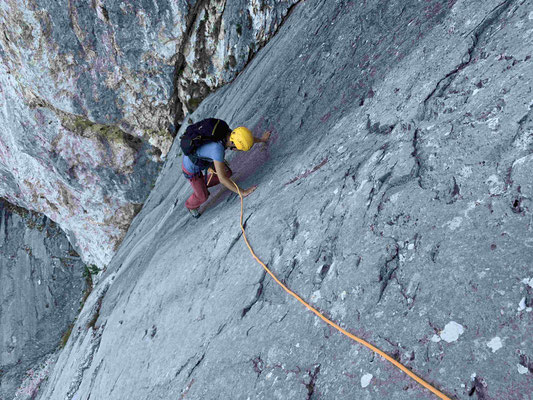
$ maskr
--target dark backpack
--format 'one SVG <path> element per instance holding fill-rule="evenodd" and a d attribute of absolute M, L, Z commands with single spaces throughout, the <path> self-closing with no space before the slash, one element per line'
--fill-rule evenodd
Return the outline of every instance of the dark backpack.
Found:
<path fill-rule="evenodd" d="M 231 130 L 226 122 L 222 120 L 213 118 L 208 118 L 191 125 L 187 127 L 185 133 L 180 138 L 180 146 L 184 155 L 187 155 L 193 163 L 201 167 L 206 167 L 206 161 L 210 164 L 211 160 L 205 160 L 195 154 L 198 148 L 207 143 L 214 142 L 224 142 Z"/>

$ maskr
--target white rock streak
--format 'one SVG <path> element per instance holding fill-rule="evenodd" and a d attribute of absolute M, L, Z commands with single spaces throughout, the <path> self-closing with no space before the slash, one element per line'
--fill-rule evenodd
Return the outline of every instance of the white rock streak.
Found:
<path fill-rule="evenodd" d="M 528 368 L 527 368 L 520 364 L 517 364 L 517 369 L 520 374 L 526 374 L 528 372 Z"/>
<path fill-rule="evenodd" d="M 487 346 L 491 349 L 493 353 L 503 347 L 502 341 L 501 341 L 500 337 L 496 336 L 487 343 Z"/>
<path fill-rule="evenodd" d="M 361 385 L 363 388 L 368 387 L 373 377 L 373 375 L 368 373 L 361 377 Z"/>
<path fill-rule="evenodd" d="M 526 309 L 526 299 L 527 298 L 523 297 L 520 302 L 518 306 L 518 311 L 522 311 Z"/>
<path fill-rule="evenodd" d="M 532 289 L 533 287 L 533 278 L 525 278 L 522 280 L 522 284 L 523 283 L 531 287 Z"/>
<path fill-rule="evenodd" d="M 445 341 L 449 343 L 453 342 L 458 340 L 459 336 L 463 334 L 464 330 L 463 326 L 454 321 L 450 321 L 445 327 L 443 331 L 440 333 L 440 337 Z"/>

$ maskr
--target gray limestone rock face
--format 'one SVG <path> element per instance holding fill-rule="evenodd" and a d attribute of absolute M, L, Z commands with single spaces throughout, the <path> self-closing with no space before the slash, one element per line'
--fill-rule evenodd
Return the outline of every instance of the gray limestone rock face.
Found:
<path fill-rule="evenodd" d="M 70 245 L 64 232 L 54 223 L 44 216 L 14 206 L 0 198 L 0 399 L 11 400 L 17 392 L 18 398 L 30 398 L 36 394 L 41 378 L 36 372 L 39 363 L 47 361 L 49 355 L 57 349 L 63 336 L 67 333 L 79 310 L 83 293 L 87 288 L 86 278 L 82 276 L 85 266 L 78 255 Z"/>
<path fill-rule="evenodd" d="M 243 189 L 258 183 L 258 189 L 244 200 L 246 233 L 256 253 L 284 283 L 342 327 L 371 342 L 453 399 L 528 399 L 533 391 L 533 302 L 533 241 L 531 199 L 531 143 L 533 2 L 525 0 L 492 1 L 307 1 L 298 3 L 284 23 L 233 82 L 209 96 L 191 116 L 193 122 L 212 116 L 225 119 L 231 126 L 248 125 L 257 137 L 271 129 L 269 145 L 257 144 L 250 152 L 228 155 L 235 180 Z M 37 398 L 46 399 L 385 399 L 437 398 L 383 359 L 332 329 L 281 290 L 252 258 L 241 237 L 239 197 L 214 189 L 200 219 L 191 219 L 183 206 L 192 189 L 182 175 L 178 143 L 174 143 L 151 194 L 81 313 L 72 334 Z"/>
<path fill-rule="evenodd" d="M 228 4 L 224 1 L 130 1 L 12 0 L 0 3 L 0 23 L 3 33 L 0 37 L 0 124 L 3 128 L 0 135 L 0 194 L 19 206 L 46 214 L 64 229 L 86 262 L 103 266 L 107 265 L 150 190 L 160 167 L 160 159 L 167 154 L 173 139 L 169 126 L 171 122 L 180 123 L 183 116 L 194 109 L 210 92 L 235 78 L 261 46 L 273 35 L 295 1 L 245 0 Z"/>
<path fill-rule="evenodd" d="M 174 107 L 174 117 L 177 122 L 181 122 L 185 115 L 195 110 L 200 102 L 216 89 L 233 80 L 238 73 L 244 69 L 251 59 L 268 41 L 276 32 L 298 0 L 279 1 L 273 0 L 239 0 L 235 1 L 217 0 L 198 1 L 188 15 L 187 30 L 177 55 Z"/>
<path fill-rule="evenodd" d="M 0 102 L 3 111 L 0 120 L 4 128 L 0 137 L 0 194 L 12 203 L 27 209 L 43 213 L 56 222 L 67 232 L 72 243 L 86 262 L 103 266 L 107 264 L 124 236 L 133 217 L 147 197 L 160 166 L 150 156 L 150 146 L 118 129 L 77 119 L 57 109 L 52 110 L 50 105 L 43 107 L 44 101 L 27 92 L 17 81 L 12 74 L 0 74 L 1 85 Z M 6 66 L 0 63 L 0 71 L 6 72 Z"/>

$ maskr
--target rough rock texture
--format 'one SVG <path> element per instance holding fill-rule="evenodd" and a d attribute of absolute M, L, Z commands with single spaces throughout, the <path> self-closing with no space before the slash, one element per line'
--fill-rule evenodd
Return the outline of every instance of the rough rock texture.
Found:
<path fill-rule="evenodd" d="M 192 12 L 188 14 L 186 33 L 183 37 L 177 55 L 174 107 L 174 118 L 178 124 L 189 113 L 195 110 L 200 102 L 212 91 L 235 78 L 236 74 L 242 70 L 261 47 L 274 35 L 291 8 L 298 0 L 281 1 L 277 0 L 240 0 L 227 2 L 226 0 L 197 1 Z"/>
<path fill-rule="evenodd" d="M 151 189 L 151 185 L 159 168 L 146 153 L 146 145 L 116 129 L 73 119 L 58 110 L 39 106 L 44 101 L 31 95 L 20 86 L 12 75 L 0 73 L 1 88 L 0 101 L 3 112 L 0 121 L 5 129 L 0 136 L 0 194 L 13 204 L 45 214 L 62 227 L 77 250 L 87 262 L 102 266 L 107 264 L 127 230 L 132 218 L 139 209 Z M 24 98 L 36 106 L 32 109 L 27 107 Z M 0 70 L 5 70 L 5 65 L 0 65 Z"/>
<path fill-rule="evenodd" d="M 82 276 L 84 265 L 76 252 L 72 249 L 65 235 L 57 225 L 45 217 L 16 207 L 0 199 L 0 399 L 11 399 L 27 374 L 27 385 L 19 391 L 20 395 L 26 394 L 30 396 L 39 382 L 34 375 L 33 367 L 44 359 L 58 347 L 61 339 L 78 313 L 83 292 L 87 288 L 86 279 Z"/>
<path fill-rule="evenodd" d="M 19 206 L 46 214 L 66 231 L 85 261 L 103 266 L 109 262 L 135 214 L 148 194 L 159 167 L 159 156 L 167 153 L 172 141 L 168 123 L 178 122 L 215 88 L 233 79 L 251 57 L 274 33 L 294 1 L 242 0 L 227 6 L 225 1 L 140 1 L 11 0 L 0 3 L 0 108 L 0 172 L 0 194 Z"/>
<path fill-rule="evenodd" d="M 278 32 L 234 81 L 206 99 L 192 117 L 194 121 L 212 115 L 226 119 L 231 125 L 248 124 L 258 136 L 265 128 L 274 130 L 272 143 L 231 158 L 235 177 L 243 187 L 258 183 L 259 189 L 245 200 L 247 234 L 259 256 L 293 289 L 347 329 L 377 345 L 450 396 L 459 399 L 529 399 L 533 391 L 532 234 L 532 67 L 533 5 L 531 1 L 306 1 L 298 4 Z M 278 288 L 249 255 L 240 235 L 238 197 L 213 194 L 211 205 L 198 221 L 190 219 L 182 206 L 191 189 L 179 171 L 181 161 L 175 143 L 152 193 L 87 304 L 39 399 L 429 399 L 435 397 L 379 357 L 332 330 Z"/>

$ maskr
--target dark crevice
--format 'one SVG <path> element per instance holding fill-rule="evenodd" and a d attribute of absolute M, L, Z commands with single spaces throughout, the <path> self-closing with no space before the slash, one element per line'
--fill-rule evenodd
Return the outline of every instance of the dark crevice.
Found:
<path fill-rule="evenodd" d="M 247 61 L 242 70 L 237 73 L 233 79 L 228 82 L 228 84 L 232 83 L 246 68 L 250 63 L 253 59 L 256 54 L 263 48 L 277 35 L 288 19 L 294 11 L 297 5 L 306 1 L 304 0 L 299 0 L 288 8 L 287 13 L 282 18 L 280 22 L 277 27 L 268 40 L 258 43 L 251 43 L 251 45 L 255 51 L 253 52 L 250 51 L 248 55 Z M 251 18 L 248 12 L 248 18 L 251 19 Z"/>
<path fill-rule="evenodd" d="M 401 354 L 400 350 L 404 351 L 405 353 L 406 349 L 398 343 L 393 341 L 393 340 L 387 338 L 380 335 L 378 335 L 379 338 L 385 341 L 394 348 L 392 352 L 390 352 L 390 356 L 394 359 L 399 362 L 401 362 Z"/>
<path fill-rule="evenodd" d="M 440 244 L 436 244 L 438 245 L 434 246 L 430 252 L 430 257 L 433 263 L 436 263 L 437 257 L 439 253 L 440 249 Z"/>
<path fill-rule="evenodd" d="M 521 205 L 523 199 L 521 198 L 516 198 L 513 202 L 511 209 L 513 213 L 518 214 L 524 213 L 523 212 L 524 210 L 522 206 Z"/>
<path fill-rule="evenodd" d="M 286 23 L 287 19 L 291 16 L 295 9 L 298 5 L 305 2 L 305 0 L 299 0 L 288 8 L 287 12 L 284 17 L 283 17 L 276 30 L 273 32 L 272 37 L 276 36 L 280 30 L 282 26 Z"/>
<path fill-rule="evenodd" d="M 533 373 L 533 361 L 525 354 L 520 354 L 519 360 L 519 364 L 528 369 L 528 370 L 532 375 Z"/>
<path fill-rule="evenodd" d="M 288 311 L 277 321 L 275 322 L 279 324 L 280 323 L 286 318 L 289 313 Z"/>
<path fill-rule="evenodd" d="M 258 283 L 258 285 L 259 285 L 254 298 L 249 305 L 244 308 L 241 313 L 241 318 L 244 318 L 246 315 L 251 309 L 260 299 L 263 293 L 263 284 L 266 277 L 266 271 L 263 271 L 262 275 Z"/>
<path fill-rule="evenodd" d="M 318 272 L 314 280 L 314 284 L 320 287 L 320 286 L 330 270 L 333 263 L 333 258 L 334 250 L 327 248 L 325 249 L 320 249 L 319 254 L 314 263 L 320 263 L 320 267 Z M 331 243 L 335 241 L 332 240 L 327 242 Z"/>
<path fill-rule="evenodd" d="M 332 265 L 326 264 L 324 265 L 323 265 L 320 271 L 319 275 L 321 280 L 323 280 L 327 274 L 331 266 Z"/>
<path fill-rule="evenodd" d="M 186 19 L 186 27 L 182 42 L 176 56 L 177 56 L 174 72 L 174 93 L 172 94 L 170 107 L 173 118 L 175 128 L 175 132 L 178 132 L 181 123 L 185 117 L 182 110 L 182 104 L 179 98 L 178 93 L 179 80 L 186 66 L 185 50 L 189 44 L 192 34 L 193 29 L 197 22 L 201 10 L 207 8 L 210 2 L 209 0 L 198 0 L 189 10 Z"/>
<path fill-rule="evenodd" d="M 91 375 L 91 381 L 89 386 L 91 391 L 92 391 L 94 386 L 95 380 L 103 364 L 104 360 L 104 358 L 102 358 L 99 363 L 96 367 Z M 114 389 L 119 378 L 121 374 L 121 372 L 115 381 L 113 386 L 110 392 L 112 392 Z M 89 400 L 89 399 L 90 398 L 86 399 Z"/>
<path fill-rule="evenodd" d="M 373 186 L 368 195 L 367 201 L 366 205 L 368 211 L 369 210 L 375 195 L 375 189 Z"/>
<path fill-rule="evenodd" d="M 477 395 L 478 400 L 490 400 L 490 398 L 488 394 L 488 390 L 487 385 L 484 379 L 476 376 L 473 381 L 471 390 L 470 390 L 468 395 L 471 397 L 475 394 Z"/>
<path fill-rule="evenodd" d="M 253 214 L 254 213 L 250 213 L 246 219 L 244 220 L 243 224 L 243 228 L 246 229 L 247 222 Z"/>
<path fill-rule="evenodd" d="M 417 179 L 419 187 L 423 189 L 421 173 L 422 167 L 420 159 L 420 155 L 418 150 L 419 140 L 419 130 L 418 128 L 414 131 L 412 143 L 413 150 L 411 154 L 414 158 L 415 164 L 411 172 L 411 176 L 415 177 Z"/>
<path fill-rule="evenodd" d="M 378 281 L 381 282 L 381 286 L 377 302 L 378 304 L 381 300 L 383 295 L 394 273 L 399 267 L 399 248 L 396 244 L 394 253 L 390 256 L 388 260 L 384 263 L 380 269 Z"/>
<path fill-rule="evenodd" d="M 105 6 L 101 5 L 100 8 L 103 16 L 106 22 L 109 23 L 109 14 L 107 8 Z"/>
<path fill-rule="evenodd" d="M 311 371 L 308 371 L 310 379 L 309 383 L 305 385 L 307 389 L 308 393 L 307 394 L 306 400 L 312 400 L 313 396 L 315 392 L 316 381 L 319 373 L 320 371 L 320 364 L 316 365 L 314 370 L 311 374 Z"/>
<path fill-rule="evenodd" d="M 192 356 L 181 366 L 180 367 L 176 372 L 174 376 L 175 378 L 179 376 L 181 373 L 187 366 L 194 357 L 195 356 Z"/>
<path fill-rule="evenodd" d="M 233 239 L 226 253 L 227 256 L 231 251 L 237 242 L 238 242 L 242 235 L 242 232 L 239 232 L 237 236 Z"/>
<path fill-rule="evenodd" d="M 264 362 L 261 357 L 260 355 L 250 360 L 252 362 L 254 371 L 257 375 L 257 377 L 259 377 L 263 371 L 265 367 Z"/>
<path fill-rule="evenodd" d="M 92 317 L 87 324 L 87 329 L 92 328 L 96 331 L 99 327 L 95 325 L 100 315 L 100 313 L 103 301 L 109 287 L 108 285 L 102 292 L 98 298 L 96 302 L 95 311 L 94 309 Z"/>
<path fill-rule="evenodd" d="M 242 236 L 242 231 L 240 231 L 237 236 L 233 239 L 226 253 L 226 258 L 237 243 Z M 246 219 L 245 219 L 243 224 L 243 228 L 246 229 L 246 225 L 248 220 L 249 220 L 252 215 L 252 213 L 250 213 Z"/>
<path fill-rule="evenodd" d="M 205 352 L 193 367 L 192 367 L 187 376 L 187 379 L 191 377 L 191 376 L 195 370 L 201 363 L 204 359 L 206 354 Z"/>
<path fill-rule="evenodd" d="M 224 329 L 226 327 L 227 323 L 222 323 L 224 324 L 220 325 L 215 335 L 216 336 L 220 335 Z"/>
<path fill-rule="evenodd" d="M 374 134 L 383 135 L 387 135 L 391 133 L 394 129 L 396 126 L 396 124 L 388 125 L 380 125 L 379 122 L 372 123 L 372 122 L 369 115 L 367 115 L 367 123 L 366 128 L 369 133 Z"/>
<path fill-rule="evenodd" d="M 199 26 L 206 23 L 203 21 L 198 21 L 198 17 L 203 9 L 208 14 L 208 8 L 210 4 L 210 0 L 200 0 L 190 8 L 186 18 L 186 27 L 183 40 L 177 53 L 174 71 L 174 91 L 171 97 L 170 105 L 171 115 L 173 115 L 174 132 L 178 132 L 185 117 L 182 106 L 184 106 L 178 94 L 179 81 L 187 65 L 185 55 L 185 50 L 190 44 L 194 28 L 198 22 L 199 28 L 197 34 L 199 41 L 206 42 L 205 33 Z M 240 71 L 229 81 L 225 84 L 230 84 L 243 72 L 253 59 L 256 54 L 271 40 L 276 36 L 294 10 L 297 5 L 304 2 L 306 0 L 300 0 L 288 8 L 287 12 L 278 25 L 276 29 L 266 41 L 257 44 L 253 42 L 250 44 L 252 48 L 248 55 L 246 63 Z M 203 100 L 213 91 L 218 88 L 209 88 L 204 82 L 198 82 L 196 85 L 200 92 L 200 96 L 196 96 L 190 100 L 194 104 L 187 104 L 187 109 L 191 110 L 196 109 Z M 216 36 L 222 25 L 222 19 L 225 9 L 225 2 L 220 19 L 215 23 L 213 35 Z M 228 63 L 231 58 L 235 59 L 234 55 L 228 55 Z M 237 30 L 242 29 L 242 25 L 237 25 Z M 205 46 L 198 51 L 205 50 Z"/>
<path fill-rule="evenodd" d="M 530 106 L 529 110 L 518 122 L 518 129 L 511 142 L 512 144 L 516 144 L 517 142 L 523 134 L 525 132 L 529 132 L 529 130 L 525 125 L 532 121 L 533 117 L 533 106 Z"/>
<path fill-rule="evenodd" d="M 103 333 L 105 326 L 105 324 L 101 326 L 101 329 L 93 331 L 91 330 L 89 334 L 93 335 L 91 347 L 84 361 L 77 377 L 71 384 L 68 391 L 66 395 L 66 399 L 72 400 L 78 391 L 81 385 L 85 371 L 91 367 L 94 357 L 100 346 L 101 341 Z M 101 296 L 102 299 L 107 289 L 107 287 Z"/>
<path fill-rule="evenodd" d="M 457 183 L 455 176 L 453 178 L 453 187 L 450 194 L 450 198 L 447 202 L 447 204 L 452 204 L 459 198 L 460 194 L 460 189 Z"/>
<path fill-rule="evenodd" d="M 512 3 L 512 0 L 506 0 L 491 10 L 485 18 L 468 34 L 471 35 L 472 43 L 463 57 L 463 61 L 441 79 L 437 83 L 435 87 L 424 100 L 421 118 L 422 120 L 426 118 L 427 104 L 430 99 L 438 92 L 437 97 L 440 97 L 447 88 L 448 88 L 455 78 L 455 75 L 469 65 L 473 59 L 473 54 L 479 43 L 480 38 L 485 32 Z"/>
<path fill-rule="evenodd" d="M 290 240 L 293 241 L 298 233 L 299 227 L 299 223 L 297 217 L 295 217 L 292 224 L 291 225 L 292 230 L 291 231 L 291 235 Z"/>
<path fill-rule="evenodd" d="M 291 263 L 289 271 L 285 274 L 285 276 L 283 280 L 285 284 L 286 284 L 291 275 L 294 271 L 296 268 L 298 264 L 298 260 L 295 258 L 294 258 Z"/>

